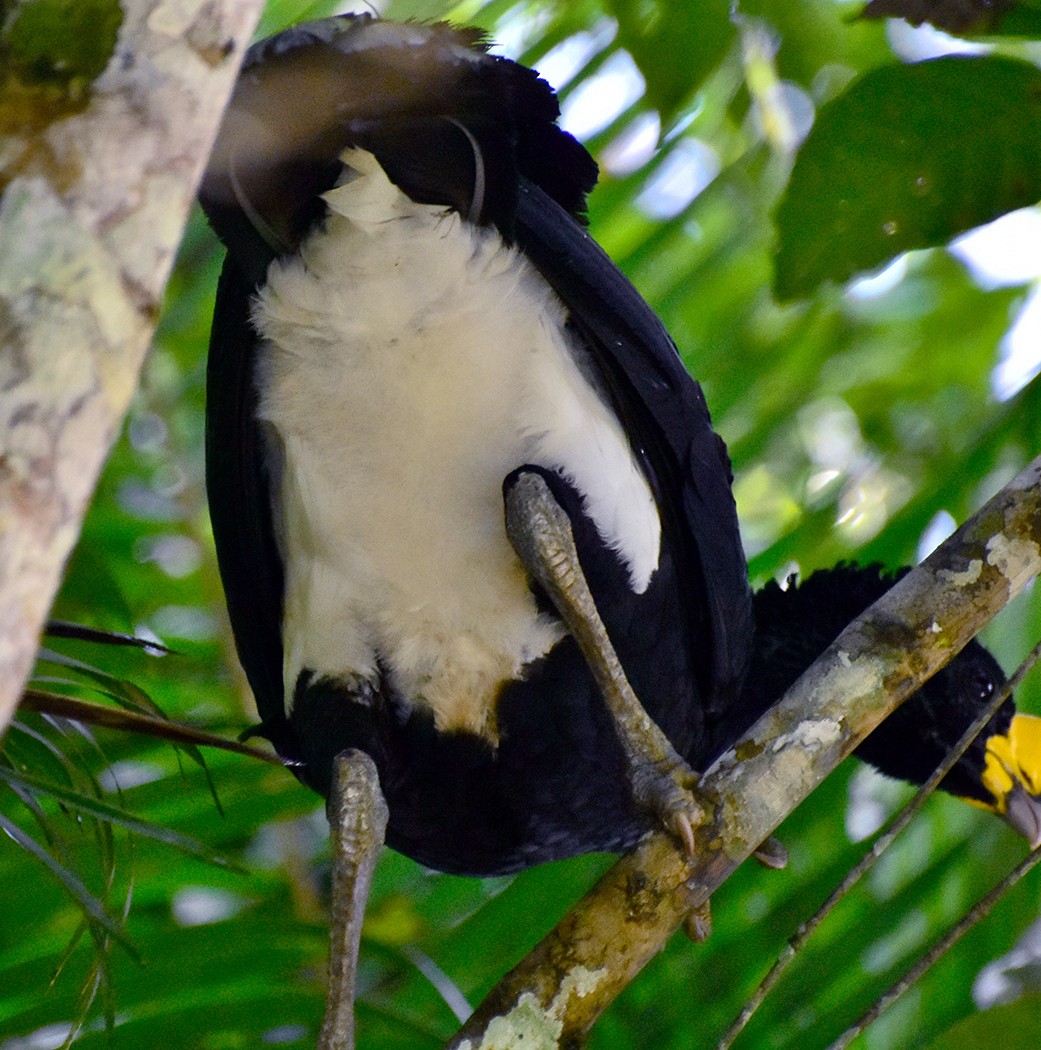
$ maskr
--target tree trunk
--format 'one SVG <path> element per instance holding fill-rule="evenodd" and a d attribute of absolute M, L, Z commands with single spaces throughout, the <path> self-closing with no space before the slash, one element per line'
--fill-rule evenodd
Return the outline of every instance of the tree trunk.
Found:
<path fill-rule="evenodd" d="M 90 85 L 87 105 L 55 117 L 57 88 L 21 89 L 7 69 L 0 127 L 7 128 L 0 161 L 0 459 L 0 733 L 9 721 L 33 661 L 39 636 L 100 471 L 134 391 L 190 205 L 262 0 L 124 0 L 124 20 L 106 70 Z"/>

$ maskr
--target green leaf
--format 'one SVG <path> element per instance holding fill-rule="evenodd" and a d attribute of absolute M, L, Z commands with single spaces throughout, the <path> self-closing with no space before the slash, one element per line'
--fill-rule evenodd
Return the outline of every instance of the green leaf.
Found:
<path fill-rule="evenodd" d="M 135 950 L 117 921 L 107 912 L 102 902 L 93 895 L 77 875 L 59 862 L 44 848 L 16 824 L 0 814 L 0 828 L 25 851 L 34 857 L 55 876 L 88 917 L 132 954 L 136 955 Z"/>
<path fill-rule="evenodd" d="M 929 1044 L 929 1050 L 974 1050 L 1000 1042 L 1001 1050 L 1035 1050 L 1041 1043 L 1041 994 L 1032 994 L 1024 997 L 1013 1003 L 998 1006 L 970 1017 L 953 1026 L 942 1036 Z"/>
<path fill-rule="evenodd" d="M 610 0 L 607 7 L 619 22 L 619 43 L 629 51 L 645 79 L 648 103 L 661 114 L 663 126 L 667 126 L 683 104 L 720 63 L 735 39 L 735 29 L 730 17 L 730 5 L 724 0 L 706 0 L 700 3 L 669 3 L 664 0 Z"/>
<path fill-rule="evenodd" d="M 164 720 L 168 717 L 159 705 L 142 689 L 134 683 L 84 662 L 41 646 L 37 656 L 38 663 L 52 663 L 74 670 L 99 686 L 98 692 L 131 710 Z M 205 772 L 210 793 L 218 812 L 222 812 L 222 804 L 208 770 L 204 756 L 197 746 L 185 741 L 177 741 L 173 744 Z"/>
<path fill-rule="evenodd" d="M 165 827 L 143 820 L 124 810 L 61 785 L 41 780 L 0 766 L 0 781 L 52 797 L 74 811 L 92 816 L 100 820 L 122 827 L 128 831 L 161 842 L 220 867 L 232 867 L 226 859 L 202 843 Z"/>
<path fill-rule="evenodd" d="M 3 41 L 13 61 L 29 76 L 43 80 L 92 79 L 103 71 L 115 47 L 117 34 L 123 18 L 119 0 L 20 0 L 13 7 L 3 31 Z"/>
<path fill-rule="evenodd" d="M 890 66 L 870 72 L 822 110 L 795 163 L 790 183 L 775 216 L 779 237 L 775 260 L 775 291 L 782 301 L 808 294 L 824 280 L 842 282 L 859 271 L 879 266 L 903 251 L 946 243 L 952 236 L 1035 201 L 1041 196 L 1041 72 L 1031 65 L 1004 57 L 947 57 L 908 66 Z"/>
<path fill-rule="evenodd" d="M 987 34 L 993 36 L 1026 37 L 1036 38 L 1041 35 L 1041 12 L 1034 7 L 1022 6 L 1017 6 L 999 19 L 995 28 Z"/>
<path fill-rule="evenodd" d="M 155 717 L 166 718 L 166 714 L 145 691 L 134 683 L 102 669 L 42 646 L 37 655 L 38 663 L 53 664 L 75 671 L 91 682 L 100 687 L 99 692 L 131 710 L 142 712 Z"/>

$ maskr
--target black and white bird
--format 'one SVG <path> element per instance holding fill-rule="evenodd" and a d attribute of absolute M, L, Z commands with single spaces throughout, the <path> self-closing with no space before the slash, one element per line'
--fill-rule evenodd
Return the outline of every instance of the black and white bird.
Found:
<path fill-rule="evenodd" d="M 583 228 L 582 211 L 598 172 L 582 145 L 558 127 L 556 96 L 535 72 L 488 52 L 474 31 L 344 16 L 294 28 L 251 48 L 203 186 L 202 203 L 228 253 L 218 292 L 209 363 L 207 426 L 208 488 L 218 556 L 236 642 L 268 736 L 309 785 L 327 794 L 334 755 L 353 747 L 373 757 L 389 807 L 388 844 L 433 868 L 469 874 L 500 873 L 584 851 L 627 849 L 661 816 L 667 822 L 689 801 L 687 763 L 700 770 L 776 697 L 744 687 L 753 648 L 753 610 L 724 444 L 713 431 L 701 389 L 688 375 L 659 320 Z M 562 512 L 609 644 L 596 651 L 617 662 L 638 702 L 623 719 L 605 698 L 604 670 L 552 580 L 558 558 L 526 554 L 529 495 Z M 672 827 L 690 831 L 682 811 Z"/>

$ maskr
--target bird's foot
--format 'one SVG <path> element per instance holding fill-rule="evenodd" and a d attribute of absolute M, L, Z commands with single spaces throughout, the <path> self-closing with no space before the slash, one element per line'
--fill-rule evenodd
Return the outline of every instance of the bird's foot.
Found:
<path fill-rule="evenodd" d="M 688 856 L 693 858 L 696 848 L 694 831 L 706 822 L 710 807 L 700 798 L 696 788 L 698 776 L 665 741 L 671 755 L 649 758 L 648 751 L 661 751 L 660 741 L 652 739 L 638 752 L 629 754 L 631 766 L 630 780 L 636 804 L 659 819 L 667 830 L 679 840 Z"/>
<path fill-rule="evenodd" d="M 696 793 L 697 777 L 654 721 L 647 714 L 628 681 L 598 611 L 581 567 L 568 515 L 554 497 L 544 477 L 535 471 L 520 471 L 508 485 L 505 493 L 507 534 L 526 569 L 544 589 L 583 654 L 609 710 L 628 763 L 634 800 L 638 806 L 659 817 L 667 829 L 680 839 L 689 857 L 695 855 L 695 830 L 704 822 L 712 807 L 707 800 L 699 800 Z"/>

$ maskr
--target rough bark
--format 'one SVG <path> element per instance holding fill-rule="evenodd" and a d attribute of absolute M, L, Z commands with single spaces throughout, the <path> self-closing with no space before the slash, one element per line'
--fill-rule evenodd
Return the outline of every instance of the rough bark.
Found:
<path fill-rule="evenodd" d="M 707 898 L 848 753 L 898 704 L 951 657 L 1041 571 L 1041 458 L 1037 459 L 925 561 L 851 625 L 773 708 L 707 772 L 699 787 L 715 806 L 711 820 L 696 832 L 699 856 L 691 866 L 676 844 L 661 834 L 650 837 L 637 851 L 621 859 L 546 938 L 497 985 L 449 1045 L 450 1050 L 536 1050 L 580 1046 L 593 1022 L 663 945 L 692 909 Z"/>
<path fill-rule="evenodd" d="M 41 629 L 100 470 L 134 390 L 188 210 L 245 48 L 263 0 L 125 0 L 123 21 L 115 51 L 78 112 L 49 119 L 43 107 L 21 122 L 8 118 L 0 158 L 0 508 L 0 732 L 7 723 L 31 666 Z M 12 109 L 13 82 L 8 78 L 3 104 Z"/>

